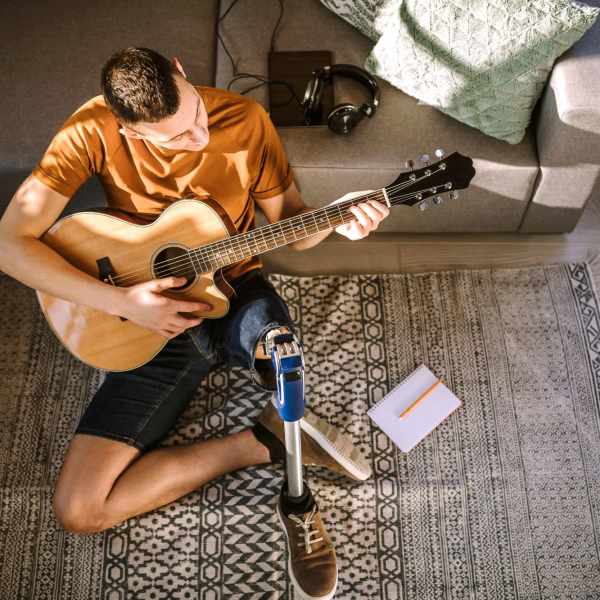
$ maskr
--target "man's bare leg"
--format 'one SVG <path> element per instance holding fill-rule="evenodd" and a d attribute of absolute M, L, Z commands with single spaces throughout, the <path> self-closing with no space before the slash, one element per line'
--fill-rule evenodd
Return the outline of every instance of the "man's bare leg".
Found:
<path fill-rule="evenodd" d="M 270 462 L 269 450 L 257 441 L 250 429 L 221 438 L 213 439 L 184 446 L 162 447 L 140 455 L 139 450 L 124 443 L 100 437 L 82 434 L 75 435 L 69 447 L 56 487 L 54 507 L 57 518 L 67 530 L 82 533 L 100 531 L 111 527 L 129 518 L 152 510 L 169 503 L 223 474 L 248 466 Z"/>
<path fill-rule="evenodd" d="M 158 448 L 140 456 L 139 450 L 125 443 L 91 435 L 76 434 L 70 444 L 56 486 L 54 501 L 55 514 L 65 529 L 75 532 L 94 532 L 109 528 L 131 517 L 148 512 L 173 501 L 221 475 L 249 466 L 271 462 L 269 450 L 257 440 L 252 431 L 248 430 L 225 437 L 187 445 Z M 263 351 L 263 344 L 259 342 L 256 348 L 256 359 L 270 359 Z M 264 337 L 268 338 L 278 333 L 290 332 L 288 328 L 284 326 L 269 331 Z"/>

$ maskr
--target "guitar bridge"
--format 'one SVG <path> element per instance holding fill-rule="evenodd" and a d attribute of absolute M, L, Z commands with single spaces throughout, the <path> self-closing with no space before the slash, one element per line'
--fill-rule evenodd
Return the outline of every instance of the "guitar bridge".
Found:
<path fill-rule="evenodd" d="M 113 277 L 116 273 L 112 264 L 109 257 L 106 256 L 96 260 L 98 266 L 99 274 L 99 279 L 104 282 L 116 287 Z M 126 321 L 127 319 L 121 316 L 118 317 L 123 321 Z"/>

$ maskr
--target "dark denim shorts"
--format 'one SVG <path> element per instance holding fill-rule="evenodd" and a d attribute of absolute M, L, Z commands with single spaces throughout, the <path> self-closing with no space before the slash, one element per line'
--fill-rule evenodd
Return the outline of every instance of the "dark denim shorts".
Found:
<path fill-rule="evenodd" d="M 237 294 L 230 299 L 230 311 L 222 319 L 208 319 L 170 340 L 156 356 L 143 366 L 124 372 L 109 372 L 84 413 L 76 432 L 106 437 L 132 445 L 143 451 L 158 443 L 168 432 L 194 395 L 202 379 L 217 365 L 224 364 L 249 368 L 256 384 L 267 390 L 273 390 L 274 386 L 270 361 L 254 361 L 257 342 L 271 329 L 284 325 L 296 332 L 286 304 L 259 269 L 255 269 L 230 282 Z"/>

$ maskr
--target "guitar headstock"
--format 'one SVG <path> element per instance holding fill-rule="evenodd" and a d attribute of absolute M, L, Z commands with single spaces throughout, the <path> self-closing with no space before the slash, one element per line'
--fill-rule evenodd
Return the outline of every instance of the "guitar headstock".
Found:
<path fill-rule="evenodd" d="M 452 201 L 458 197 L 458 190 L 467 188 L 475 174 L 472 159 L 455 152 L 445 157 L 443 151 L 439 149 L 435 151 L 435 155 L 439 160 L 431 164 L 429 155 L 421 155 L 420 162 L 425 166 L 414 170 L 414 161 L 407 161 L 407 166 L 412 170 L 400 174 L 394 182 L 384 188 L 388 198 L 391 204 L 419 205 L 420 210 L 424 210 L 428 205 L 427 199 L 433 197 L 433 204 L 441 204 L 443 200 L 443 194 L 447 194 Z"/>

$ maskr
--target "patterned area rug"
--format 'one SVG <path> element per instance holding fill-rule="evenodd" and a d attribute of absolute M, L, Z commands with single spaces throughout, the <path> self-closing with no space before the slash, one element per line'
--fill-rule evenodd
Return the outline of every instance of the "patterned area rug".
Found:
<path fill-rule="evenodd" d="M 358 485 L 315 468 L 307 474 L 336 547 L 340 566 L 339 599 L 600 599 L 600 360 L 599 307 L 586 264 L 542 268 L 401 275 L 297 278 L 272 276 L 301 330 L 307 355 L 307 399 L 312 410 L 350 434 L 373 463 L 374 479 Z M 51 512 L 52 490 L 65 450 L 87 401 L 103 377 L 67 354 L 49 331 L 31 291 L 7 277 L 0 277 L 1 462 L 0 599 L 116 600 L 294 598 L 286 571 L 286 546 L 274 510 L 283 474 L 279 467 L 249 468 L 219 479 L 179 501 L 101 534 L 80 536 L 62 532 Z M 366 410 L 421 363 L 427 364 L 465 403 L 409 454 L 401 454 L 365 414 Z M 199 387 L 197 396 L 165 443 L 182 444 L 247 428 L 269 398 L 251 384 L 247 372 L 217 369 Z"/>

